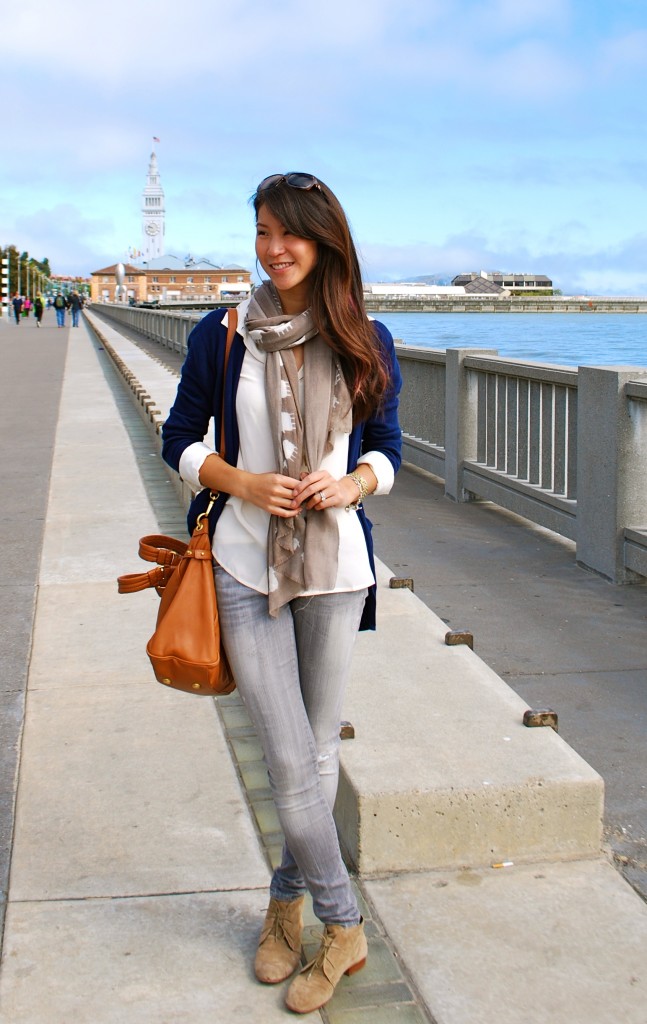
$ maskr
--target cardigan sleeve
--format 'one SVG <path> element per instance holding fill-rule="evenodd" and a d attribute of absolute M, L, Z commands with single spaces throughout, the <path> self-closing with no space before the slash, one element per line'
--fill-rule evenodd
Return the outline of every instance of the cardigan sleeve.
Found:
<path fill-rule="evenodd" d="M 390 381 L 381 410 L 363 424 L 360 452 L 356 460 L 358 464 L 362 459 L 362 455 L 373 451 L 381 453 L 391 464 L 394 474 L 398 472 L 401 462 L 402 436 L 398 418 L 399 395 L 402 385 L 402 379 L 395 351 L 395 346 L 391 335 L 387 328 L 377 320 L 373 322 L 379 340 L 383 347 L 390 377 Z"/>
<path fill-rule="evenodd" d="M 202 319 L 191 332 L 188 341 L 188 348 L 175 400 L 162 431 L 162 457 L 174 470 L 178 471 L 182 454 L 189 445 L 203 441 L 212 416 L 219 411 L 214 408 L 215 398 L 222 391 L 217 385 L 222 368 L 219 364 L 224 358 L 224 346 L 226 342 L 226 328 L 222 322 L 224 310 L 215 310 Z"/>

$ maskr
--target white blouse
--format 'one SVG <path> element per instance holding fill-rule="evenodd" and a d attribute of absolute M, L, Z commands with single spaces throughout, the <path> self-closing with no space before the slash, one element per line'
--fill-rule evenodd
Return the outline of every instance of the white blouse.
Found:
<path fill-rule="evenodd" d="M 246 348 L 237 392 L 236 409 L 240 444 L 237 465 L 239 469 L 258 474 L 277 471 L 265 393 L 264 375 L 266 354 L 250 338 L 244 325 L 249 299 L 238 305 L 238 332 L 243 338 Z M 261 593 L 268 594 L 267 543 L 270 515 L 250 502 L 230 495 L 218 521 L 213 540 L 213 554 L 218 563 L 239 582 Z M 365 539 L 357 514 L 341 508 L 328 510 L 338 519 L 339 549 L 337 576 L 332 592 L 355 591 L 371 586 L 375 581 L 370 567 Z M 195 442 L 187 447 L 180 458 L 179 473 L 195 492 L 203 489 L 199 479 L 200 468 L 214 449 L 204 442 Z M 333 438 L 333 450 L 325 455 L 319 467 L 340 480 L 347 472 L 349 434 L 336 433 Z M 361 455 L 360 464 L 369 464 L 377 479 L 375 494 L 388 494 L 393 485 L 394 473 L 391 463 L 383 453 L 376 451 Z M 303 402 L 303 376 L 301 372 L 299 401 Z M 302 596 L 312 595 L 320 591 L 306 590 Z"/>

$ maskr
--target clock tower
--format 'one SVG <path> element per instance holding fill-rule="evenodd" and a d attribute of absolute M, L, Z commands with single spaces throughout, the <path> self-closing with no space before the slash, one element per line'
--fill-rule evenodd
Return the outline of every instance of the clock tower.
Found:
<path fill-rule="evenodd" d="M 153 150 L 151 154 L 147 178 L 147 182 L 142 194 L 142 235 L 143 239 L 142 250 L 143 259 L 147 261 L 164 254 L 165 211 L 164 202 L 164 192 L 161 186 L 156 154 Z"/>

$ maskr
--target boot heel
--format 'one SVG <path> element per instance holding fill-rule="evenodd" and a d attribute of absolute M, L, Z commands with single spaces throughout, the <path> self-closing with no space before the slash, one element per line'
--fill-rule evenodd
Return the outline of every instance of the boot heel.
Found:
<path fill-rule="evenodd" d="M 350 967 L 344 972 L 346 976 L 350 976 L 356 973 L 364 967 L 366 963 L 366 956 L 355 964 Z"/>

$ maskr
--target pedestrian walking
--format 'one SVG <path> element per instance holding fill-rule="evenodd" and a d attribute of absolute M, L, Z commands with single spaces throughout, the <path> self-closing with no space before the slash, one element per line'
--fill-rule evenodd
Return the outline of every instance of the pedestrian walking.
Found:
<path fill-rule="evenodd" d="M 72 319 L 72 327 L 79 327 L 79 316 L 84 304 L 82 298 L 76 290 L 71 293 L 68 302 L 68 304 L 71 311 Z"/>
<path fill-rule="evenodd" d="M 231 346 L 222 413 L 222 377 L 228 318 L 224 308 L 211 312 L 193 330 L 175 402 L 163 430 L 163 457 L 199 493 L 190 508 L 190 525 L 205 507 L 211 490 L 219 492 L 213 541 L 214 570 L 224 648 L 235 679 L 263 748 L 271 789 L 285 838 L 282 860 L 271 880 L 269 904 L 255 959 L 256 979 L 269 985 L 294 975 L 300 961 L 304 894 L 309 891 L 324 934 L 316 957 L 291 981 L 285 1004 L 298 1014 L 314 1011 L 329 1001 L 340 978 L 363 967 L 368 953 L 363 922 L 342 856 L 332 812 L 337 788 L 342 705 L 357 630 L 375 626 L 375 579 L 370 524 L 361 505 L 368 494 L 388 494 L 401 460 L 401 435 L 397 415 L 400 374 L 390 332 L 366 315 L 359 266 L 345 213 L 332 191 L 311 173 L 273 174 L 260 183 L 253 198 L 256 221 L 256 254 L 268 280 L 237 308 L 237 330 Z M 218 436 L 223 415 L 226 460 L 202 442 L 212 415 Z"/>
<path fill-rule="evenodd" d="M 16 293 L 12 299 L 12 303 L 16 324 L 19 325 L 21 317 L 23 302 L 22 297 Z"/>
<path fill-rule="evenodd" d="M 36 322 L 37 327 L 40 329 L 44 311 L 44 301 L 42 296 L 39 292 L 34 301 L 34 314 Z"/>
<path fill-rule="evenodd" d="M 23 317 L 28 318 L 30 314 L 32 306 L 31 300 L 28 295 L 24 300 L 23 307 Z"/>
<path fill-rule="evenodd" d="M 61 328 L 65 326 L 65 311 L 68 307 L 68 303 L 66 298 L 61 291 L 58 291 L 54 299 L 54 305 L 57 321 L 57 327 Z"/>

